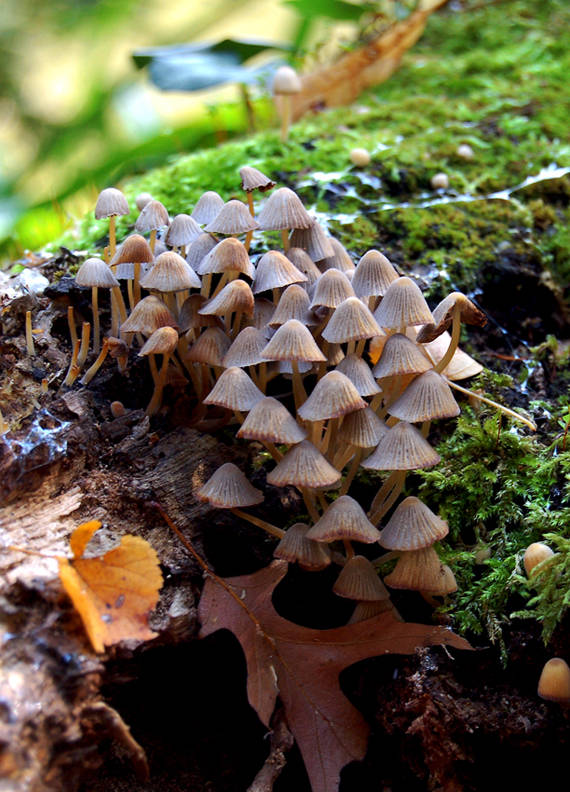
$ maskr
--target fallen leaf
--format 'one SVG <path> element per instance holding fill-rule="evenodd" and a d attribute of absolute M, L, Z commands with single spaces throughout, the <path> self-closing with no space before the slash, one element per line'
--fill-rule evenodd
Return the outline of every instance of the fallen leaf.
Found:
<path fill-rule="evenodd" d="M 70 541 L 73 559 L 58 558 L 60 579 L 66 592 L 71 599 L 82 620 L 94 650 L 102 653 L 105 647 L 127 639 L 148 640 L 157 636 L 148 628 L 148 615 L 158 602 L 158 593 L 163 583 L 156 552 L 144 539 L 130 535 L 123 536 L 119 545 L 102 556 L 89 558 L 81 558 L 93 534 L 102 526 L 97 520 L 80 525 L 72 534 Z"/>
<path fill-rule="evenodd" d="M 277 696 L 281 697 L 287 721 L 300 749 L 310 780 L 313 792 L 334 792 L 338 787 L 340 772 L 345 763 L 364 758 L 369 728 L 363 717 L 341 692 L 338 674 L 348 666 L 363 659 L 389 653 L 408 654 L 423 646 L 446 644 L 462 649 L 471 649 L 469 643 L 444 627 L 400 622 L 387 612 L 366 621 L 333 629 L 321 630 L 302 627 L 279 616 L 271 602 L 273 590 L 286 574 L 287 562 L 276 561 L 253 575 L 217 580 L 209 578 L 206 582 L 199 605 L 202 637 L 224 628 L 231 630 L 240 642 L 246 657 L 248 675 L 247 684 L 248 699 L 264 724 L 269 727 Z"/>

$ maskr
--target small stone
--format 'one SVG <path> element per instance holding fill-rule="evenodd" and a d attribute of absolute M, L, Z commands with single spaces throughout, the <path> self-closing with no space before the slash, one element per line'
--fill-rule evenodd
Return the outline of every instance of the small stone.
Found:
<path fill-rule="evenodd" d="M 355 148 L 350 151 L 349 157 L 351 161 L 355 166 L 360 167 L 364 167 L 368 165 L 371 160 L 371 155 L 366 149 L 362 148 Z"/>

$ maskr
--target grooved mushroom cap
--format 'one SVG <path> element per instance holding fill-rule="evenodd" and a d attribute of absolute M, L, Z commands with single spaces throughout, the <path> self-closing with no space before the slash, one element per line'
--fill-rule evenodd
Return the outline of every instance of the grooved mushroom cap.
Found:
<path fill-rule="evenodd" d="M 226 463 L 220 467 L 202 487 L 195 493 L 199 500 L 208 502 L 212 505 L 219 508 L 237 508 L 255 505 L 261 503 L 264 498 L 263 493 L 252 485 L 241 471 L 233 463 Z"/>
<path fill-rule="evenodd" d="M 199 199 L 190 216 L 199 224 L 204 225 L 210 223 L 217 217 L 224 205 L 224 201 L 219 194 L 213 191 L 206 191 Z"/>
<path fill-rule="evenodd" d="M 560 703 L 566 703 L 570 702 L 570 668 L 566 662 L 561 658 L 556 657 L 550 659 L 545 665 L 541 674 L 538 685 L 538 695 L 544 699 Z"/>
<path fill-rule="evenodd" d="M 170 246 L 177 247 L 189 245 L 202 234 L 202 229 L 194 219 L 188 214 L 181 213 L 175 216 L 169 227 L 165 237 L 165 243 Z"/>
<path fill-rule="evenodd" d="M 379 379 L 404 374 L 418 374 L 430 370 L 432 366 L 420 347 L 403 334 L 397 333 L 388 337 L 385 343 L 380 358 L 373 371 L 374 376 Z"/>
<path fill-rule="evenodd" d="M 111 270 L 104 261 L 96 257 L 92 257 L 85 260 L 80 267 L 75 277 L 76 286 L 87 287 L 113 288 L 120 285 Z"/>
<path fill-rule="evenodd" d="M 435 550 L 431 546 L 419 550 L 402 552 L 393 571 L 384 578 L 384 583 L 392 588 L 423 591 L 437 593 L 445 584 L 445 574 L 440 560 Z"/>
<path fill-rule="evenodd" d="M 267 191 L 273 188 L 276 183 L 256 168 L 249 166 L 243 166 L 239 171 L 243 191 L 250 192 L 256 189 L 258 189 L 263 192 Z"/>
<path fill-rule="evenodd" d="M 293 94 L 301 92 L 301 82 L 297 73 L 291 66 L 283 65 L 276 70 L 273 80 L 273 92 L 275 95 L 284 94 Z"/>
<path fill-rule="evenodd" d="M 381 334 L 381 330 L 367 306 L 357 297 L 349 297 L 336 307 L 326 327 L 322 332 L 322 337 L 332 343 L 343 343 L 355 340 L 372 338 Z"/>
<path fill-rule="evenodd" d="M 151 334 L 139 352 L 139 356 L 144 356 L 152 354 L 166 354 L 170 355 L 176 349 L 178 342 L 178 332 L 172 327 L 165 326 L 157 329 Z"/>
<path fill-rule="evenodd" d="M 334 250 L 329 237 L 325 233 L 315 218 L 313 224 L 307 229 L 295 229 L 292 233 L 290 239 L 290 246 L 305 249 L 313 261 L 319 261 L 328 257 L 334 256 Z"/>
<path fill-rule="evenodd" d="M 336 269 L 331 269 L 323 273 L 315 283 L 311 305 L 311 309 L 318 307 L 322 307 L 335 308 L 350 297 L 354 297 L 355 295 L 349 280 L 344 273 Z"/>
<path fill-rule="evenodd" d="M 331 556 L 329 548 L 325 545 L 305 538 L 310 526 L 300 523 L 296 523 L 288 528 L 284 536 L 274 550 L 274 557 L 293 563 L 297 562 L 301 568 L 310 571 L 318 571 L 327 567 L 331 562 Z"/>
<path fill-rule="evenodd" d="M 155 290 L 166 293 L 201 287 L 201 281 L 183 257 L 173 251 L 165 251 L 158 256 L 154 265 L 141 280 L 140 286 L 149 290 Z"/>
<path fill-rule="evenodd" d="M 193 293 L 184 302 L 178 313 L 178 323 L 180 332 L 185 333 L 190 330 L 212 326 L 223 326 L 222 321 L 217 317 L 213 315 L 200 315 L 199 310 L 207 301 L 206 297 L 198 293 Z"/>
<path fill-rule="evenodd" d="M 368 519 L 358 502 L 348 495 L 342 495 L 329 506 L 320 519 L 310 530 L 306 536 L 316 541 L 329 542 L 344 539 L 366 543 L 372 543 L 378 541 L 380 534 L 376 528 Z"/>
<path fill-rule="evenodd" d="M 156 200 L 152 200 L 145 205 L 135 223 L 135 229 L 143 233 L 161 228 L 161 227 L 169 224 L 169 218 L 167 210 L 162 203 Z"/>
<path fill-rule="evenodd" d="M 312 260 L 306 251 L 296 247 L 290 247 L 286 254 L 286 256 L 293 264 L 296 268 L 306 276 L 307 280 L 305 284 L 305 288 L 309 288 L 314 284 L 321 274 L 320 270 Z"/>
<path fill-rule="evenodd" d="M 429 370 L 414 379 L 404 392 L 388 410 L 389 414 L 407 422 L 414 423 L 439 418 L 455 417 L 460 413 L 460 409 L 452 394 L 451 389 L 442 376 L 433 370 Z"/>
<path fill-rule="evenodd" d="M 455 592 L 458 588 L 456 579 L 454 574 L 449 565 L 443 564 L 441 568 L 441 580 L 439 588 L 431 593 L 437 596 L 443 596 Z"/>
<path fill-rule="evenodd" d="M 417 338 L 418 343 L 426 343 L 432 341 L 451 326 L 454 308 L 457 306 L 460 311 L 460 319 L 463 323 L 481 326 L 485 325 L 487 320 L 485 314 L 478 308 L 463 294 L 459 292 L 453 292 L 445 297 L 433 311 L 433 323 L 429 323 L 420 329 Z"/>
<path fill-rule="evenodd" d="M 474 376 L 483 370 L 483 366 L 476 361 L 458 347 L 454 353 L 452 359 L 442 373 L 448 379 L 454 381 L 463 379 Z M 449 346 L 451 339 L 450 335 L 446 330 L 433 341 L 423 344 L 431 360 L 436 364 L 442 359 Z"/>
<path fill-rule="evenodd" d="M 411 496 L 406 498 L 398 505 L 386 526 L 381 532 L 380 544 L 387 549 L 407 551 L 429 547 L 447 535 L 449 531 L 447 522 L 441 519 L 416 497 Z"/>
<path fill-rule="evenodd" d="M 339 417 L 351 412 L 364 409 L 368 404 L 361 398 L 352 382 L 343 374 L 337 371 L 330 371 L 318 381 L 309 397 L 298 409 L 298 414 L 303 420 L 316 421 Z"/>
<path fill-rule="evenodd" d="M 398 274 L 390 262 L 383 254 L 376 250 L 370 250 L 364 254 L 358 263 L 352 279 L 352 286 L 357 296 L 361 298 L 367 298 L 371 296 L 383 296 L 386 292 L 391 283 L 398 279 Z"/>
<path fill-rule="evenodd" d="M 276 250 L 270 250 L 261 257 L 257 264 L 253 288 L 255 294 L 289 285 L 293 283 L 305 282 L 307 279 L 305 275 L 296 268 L 288 258 L 282 253 Z"/>
<path fill-rule="evenodd" d="M 303 287 L 295 284 L 292 284 L 283 292 L 269 324 L 271 327 L 278 327 L 282 325 L 290 319 L 296 319 L 306 326 L 313 325 L 317 323 L 309 310 L 309 298 L 307 293 Z"/>
<path fill-rule="evenodd" d="M 234 199 L 224 204 L 219 213 L 214 219 L 208 223 L 205 229 L 208 232 L 220 233 L 228 235 L 241 234 L 259 228 L 259 224 L 251 215 L 245 204 L 241 201 Z"/>
<path fill-rule="evenodd" d="M 186 355 L 186 360 L 214 366 L 222 366 L 223 359 L 232 342 L 222 329 L 215 327 L 208 327 L 191 347 Z"/>
<path fill-rule="evenodd" d="M 391 599 L 389 594 L 369 560 L 363 556 L 355 555 L 347 561 L 333 587 L 333 592 L 339 596 L 360 601 L 383 601 Z"/>
<path fill-rule="evenodd" d="M 214 297 L 209 300 L 203 307 L 199 309 L 199 314 L 212 314 L 222 316 L 236 311 L 240 311 L 249 316 L 253 316 L 254 304 L 254 299 L 252 291 L 248 284 L 241 280 L 234 280 L 229 283 Z"/>
<path fill-rule="evenodd" d="M 126 238 L 118 248 L 115 255 L 109 265 L 113 266 L 125 263 L 151 263 L 154 259 L 154 255 L 146 239 L 139 234 L 132 234 Z"/>
<path fill-rule="evenodd" d="M 355 266 L 344 246 L 334 237 L 329 237 L 329 241 L 333 251 L 332 255 L 324 259 L 319 261 L 319 267 L 323 272 L 333 268 L 345 273 L 354 272 Z"/>
<path fill-rule="evenodd" d="M 263 230 L 276 230 L 300 228 L 309 228 L 313 222 L 313 218 L 307 212 L 297 194 L 288 188 L 284 187 L 274 191 L 264 205 L 258 216 L 259 228 Z"/>
<path fill-rule="evenodd" d="M 360 464 L 366 469 L 385 470 L 408 470 L 433 467 L 440 461 L 440 456 L 429 444 L 422 435 L 420 431 L 409 423 L 403 421 L 390 428 L 381 440 L 374 452 Z"/>
<path fill-rule="evenodd" d="M 137 303 L 128 318 L 121 326 L 121 332 L 130 333 L 140 333 L 149 336 L 157 329 L 165 326 L 176 327 L 176 321 L 163 301 L 155 295 L 151 295 L 144 298 Z"/>
<path fill-rule="evenodd" d="M 382 391 L 374 378 L 372 372 L 367 364 L 363 359 L 353 353 L 346 356 L 337 366 L 337 370 L 344 374 L 352 381 L 360 395 L 364 397 L 376 395 Z"/>
<path fill-rule="evenodd" d="M 121 216 L 129 214 L 130 209 L 126 198 L 122 192 L 115 188 L 106 188 L 100 192 L 96 203 L 95 212 L 95 219 L 101 219 L 113 216 Z"/>
<path fill-rule="evenodd" d="M 204 404 L 214 404 L 232 410 L 237 410 L 246 412 L 252 409 L 258 401 L 264 398 L 264 394 L 260 391 L 247 374 L 240 367 L 230 367 L 223 372 L 210 392 L 203 400 Z"/>
<path fill-rule="evenodd" d="M 261 353 L 269 360 L 317 362 L 323 362 L 328 360 L 320 350 L 309 330 L 297 320 L 291 319 L 279 328 Z"/>
<path fill-rule="evenodd" d="M 240 240 L 233 238 L 227 238 L 215 245 L 202 259 L 198 266 L 198 273 L 202 275 L 210 273 L 239 272 L 247 275 L 250 279 L 254 278 L 255 271 L 244 244 Z"/>
<path fill-rule="evenodd" d="M 238 432 L 237 437 L 265 442 L 280 443 L 291 445 L 299 443 L 306 438 L 306 433 L 289 412 L 281 403 L 272 397 L 265 397 L 257 402 L 252 408 Z"/>
<path fill-rule="evenodd" d="M 258 364 L 266 361 L 261 352 L 267 344 L 267 340 L 263 332 L 254 327 L 246 327 L 237 335 L 235 339 L 224 358 L 223 365 L 227 368 L 233 366 L 244 367 Z"/>
<path fill-rule="evenodd" d="M 404 276 L 392 282 L 386 291 L 380 304 L 374 313 L 374 317 L 381 327 L 398 329 L 412 325 L 419 325 L 433 322 L 433 316 L 417 284 L 409 278 Z"/>
<path fill-rule="evenodd" d="M 342 423 L 339 431 L 340 437 L 350 444 L 359 448 L 374 448 L 379 442 L 383 436 L 387 433 L 388 429 L 384 423 L 369 406 L 364 409 L 352 412 L 345 416 Z"/>
<path fill-rule="evenodd" d="M 267 482 L 275 486 L 281 486 L 292 485 L 300 487 L 319 488 L 330 488 L 339 484 L 341 475 L 326 459 L 310 441 L 304 440 L 296 445 L 284 456 L 273 470 L 267 476 Z"/>
<path fill-rule="evenodd" d="M 254 299 L 254 304 L 253 325 L 264 333 L 267 340 L 271 337 L 273 333 L 272 329 L 268 325 L 275 310 L 275 306 L 272 301 L 262 297 L 256 296 Z"/>
<path fill-rule="evenodd" d="M 203 260 L 212 249 L 216 247 L 217 242 L 212 236 L 204 232 L 192 242 L 186 254 L 187 263 L 191 266 L 194 271 L 199 272 L 200 265 Z"/>

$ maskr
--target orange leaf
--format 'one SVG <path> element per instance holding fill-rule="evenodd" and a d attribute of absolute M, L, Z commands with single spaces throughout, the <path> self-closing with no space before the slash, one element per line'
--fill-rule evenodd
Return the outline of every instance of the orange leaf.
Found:
<path fill-rule="evenodd" d="M 148 615 L 158 602 L 158 593 L 162 585 L 162 578 L 156 553 L 149 543 L 139 537 L 128 535 L 123 536 L 119 545 L 102 556 L 90 558 L 80 558 L 89 541 L 101 524 L 95 520 L 81 525 L 75 530 L 70 539 L 74 559 L 58 558 L 60 578 L 64 588 L 82 619 L 93 648 L 97 652 L 103 652 L 105 647 L 126 639 L 149 640 L 157 635 L 148 628 Z"/>

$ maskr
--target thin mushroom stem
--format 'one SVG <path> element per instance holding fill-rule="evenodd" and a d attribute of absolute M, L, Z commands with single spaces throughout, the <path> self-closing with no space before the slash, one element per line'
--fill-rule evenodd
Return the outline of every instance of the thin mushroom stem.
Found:
<path fill-rule="evenodd" d="M 111 260 L 115 254 L 116 250 L 116 216 L 112 214 L 109 218 L 109 255 Z"/>
<path fill-rule="evenodd" d="M 377 413 L 381 407 L 384 396 L 384 392 L 382 391 L 374 395 L 370 403 L 370 407 L 373 412 Z"/>
<path fill-rule="evenodd" d="M 449 346 L 446 352 L 439 362 L 434 367 L 434 371 L 441 374 L 450 362 L 458 346 L 460 335 L 461 326 L 460 309 L 459 305 L 456 303 L 453 309 L 452 328 L 452 334 Z"/>
<path fill-rule="evenodd" d="M 283 94 L 281 97 L 281 104 L 280 108 L 281 112 L 281 125 L 280 138 L 282 142 L 286 142 L 288 138 L 288 134 L 291 118 L 291 97 L 287 94 Z"/>
<path fill-rule="evenodd" d="M 272 457 L 277 463 L 280 462 L 283 456 L 276 447 L 274 443 L 266 441 L 263 444 Z"/>
<path fill-rule="evenodd" d="M 154 255 L 157 233 L 157 229 L 152 229 L 150 233 L 149 244 L 150 247 L 153 254 Z"/>
<path fill-rule="evenodd" d="M 253 516 L 237 508 L 231 508 L 230 511 L 235 515 L 243 519 L 264 530 L 274 537 L 281 539 L 285 535 L 285 531 L 259 518 Z"/>
<path fill-rule="evenodd" d="M 299 487 L 309 514 L 314 523 L 318 522 L 320 515 L 316 507 L 315 496 L 311 489 L 304 487 Z"/>
<path fill-rule="evenodd" d="M 67 375 L 62 384 L 66 386 L 71 386 L 80 372 L 80 367 L 77 362 L 81 343 L 82 342 L 77 338 L 73 347 L 72 355 Z"/>
<path fill-rule="evenodd" d="M 379 566 L 399 556 L 399 551 L 390 551 L 383 554 L 370 562 L 375 567 Z"/>
<path fill-rule="evenodd" d="M 95 354 L 98 354 L 100 349 L 100 326 L 99 319 L 98 296 L 98 287 L 93 285 L 91 290 L 92 296 L 92 303 L 93 325 L 93 350 Z"/>
<path fill-rule="evenodd" d="M 364 338 L 359 340 L 356 347 L 355 353 L 357 357 L 362 358 L 365 349 L 366 343 L 368 339 Z"/>
<path fill-rule="evenodd" d="M 160 408 L 162 400 L 162 395 L 166 379 L 167 371 L 171 353 L 165 353 L 163 356 L 163 362 L 156 381 L 154 391 L 151 400 L 146 409 L 145 414 L 149 416 L 155 414 Z"/>
<path fill-rule="evenodd" d="M 82 327 L 81 343 L 78 357 L 77 358 L 77 365 L 80 370 L 83 366 L 87 357 L 89 345 L 91 325 L 87 322 L 83 322 Z"/>
<path fill-rule="evenodd" d="M 119 316 L 119 325 L 125 322 L 127 318 L 127 312 L 125 304 L 120 287 L 121 286 L 115 286 L 111 288 L 112 297 L 115 298 Z"/>
<path fill-rule="evenodd" d="M 379 507 L 394 486 L 397 475 L 402 471 L 393 471 L 386 479 L 374 498 L 369 511 L 369 516 Z"/>
<path fill-rule="evenodd" d="M 285 254 L 289 249 L 290 245 L 288 233 L 288 229 L 282 229 L 281 232 L 281 236 L 283 247 Z"/>
<path fill-rule="evenodd" d="M 396 501 L 403 489 L 407 471 L 398 471 L 395 480 L 393 488 L 389 496 L 378 507 L 369 518 L 372 523 L 377 525 Z"/>
<path fill-rule="evenodd" d="M 292 360 L 291 363 L 293 375 L 293 392 L 296 411 L 298 410 L 302 404 L 306 401 L 307 395 L 303 385 L 301 376 L 299 371 L 298 360 Z"/>
<path fill-rule="evenodd" d="M 106 337 L 103 341 L 102 349 L 95 361 L 80 380 L 81 384 L 86 385 L 91 381 L 101 366 L 108 354 L 108 345 L 109 343 Z"/>
<path fill-rule="evenodd" d="M 348 491 L 353 480 L 357 472 L 364 453 L 364 449 L 360 447 L 357 451 L 354 456 L 349 470 L 340 490 L 339 495 L 345 495 Z"/>
<path fill-rule="evenodd" d="M 71 341 L 71 346 L 73 350 L 78 339 L 75 323 L 74 316 L 74 308 L 70 305 L 67 309 L 67 318 L 70 335 Z"/>
<path fill-rule="evenodd" d="M 27 353 L 31 357 L 35 356 L 35 349 L 32 331 L 31 311 L 27 310 L 25 316 L 25 332 Z"/>
<path fill-rule="evenodd" d="M 346 557 L 346 561 L 347 561 L 353 558 L 355 554 L 354 549 L 350 540 L 346 539 L 343 539 L 343 543 L 345 550 Z"/>
<path fill-rule="evenodd" d="M 133 286 L 134 306 L 140 301 L 141 297 L 140 277 L 141 273 L 141 262 L 134 262 L 134 279 Z"/>
<path fill-rule="evenodd" d="M 431 426 L 431 420 L 427 420 L 422 423 L 421 430 L 420 430 L 423 437 L 427 439 Z"/>
<path fill-rule="evenodd" d="M 518 420 L 527 426 L 533 431 L 536 431 L 536 424 L 529 419 L 528 419 L 508 408 L 488 398 L 460 386 L 456 383 L 444 377 L 445 380 L 450 387 L 470 397 L 472 397 L 489 405 L 504 413 L 512 418 Z"/>

